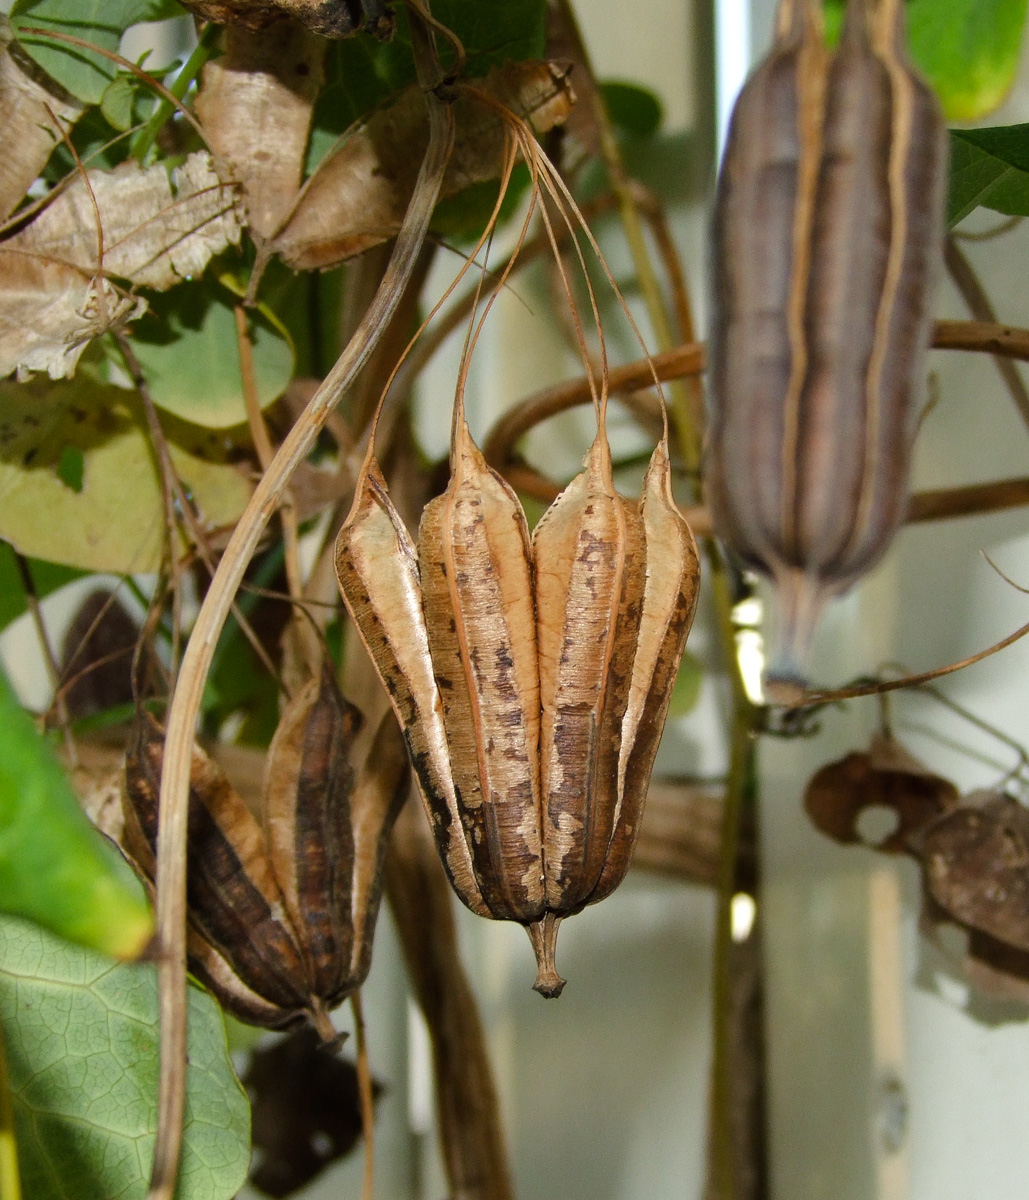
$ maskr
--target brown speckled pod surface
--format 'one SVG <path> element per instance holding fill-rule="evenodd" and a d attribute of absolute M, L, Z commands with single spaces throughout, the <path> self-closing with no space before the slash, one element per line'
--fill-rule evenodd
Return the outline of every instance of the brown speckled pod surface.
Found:
<path fill-rule="evenodd" d="M 825 600 L 847 588 L 883 555 L 904 515 L 911 448 L 921 406 L 930 320 L 930 291 L 941 252 L 947 160 L 946 128 L 934 94 L 912 71 L 904 52 L 902 0 L 850 0 L 839 45 L 833 52 L 824 45 L 819 0 L 781 0 L 775 45 L 744 87 L 732 116 L 714 214 L 710 388 L 712 409 L 705 468 L 707 497 L 717 534 L 750 565 L 772 579 L 779 605 L 779 645 L 769 676 L 780 683 L 801 682 L 811 634 Z"/>
<path fill-rule="evenodd" d="M 409 537 L 372 459 L 364 465 L 353 508 L 338 537 L 336 566 L 341 592 L 397 712 L 443 865 L 458 896 L 475 913 L 525 925 L 540 964 L 536 990 L 555 997 L 564 985 L 553 960 L 559 921 L 612 892 L 628 868 L 672 688 L 696 604 L 700 568 L 693 537 L 672 499 L 666 442 L 655 449 L 639 505 L 628 502 L 614 488 L 609 448 L 602 424 L 582 470 L 543 516 L 531 537 L 515 492 L 484 461 L 459 412 L 453 438 L 450 487 L 424 509 L 417 548 Z"/>

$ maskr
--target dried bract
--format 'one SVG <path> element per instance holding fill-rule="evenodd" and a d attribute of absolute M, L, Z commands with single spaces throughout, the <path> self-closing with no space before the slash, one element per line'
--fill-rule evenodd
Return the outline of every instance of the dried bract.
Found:
<path fill-rule="evenodd" d="M 608 894 L 627 870 L 656 749 L 696 600 L 699 570 L 694 540 L 671 498 L 667 450 L 663 442 L 655 452 L 639 507 L 615 492 L 603 424 L 579 474 L 544 516 L 530 541 L 524 513 L 510 486 L 485 463 L 461 416 L 455 423 L 451 481 L 445 493 L 425 508 L 416 551 L 372 458 L 365 464 L 352 510 L 336 542 L 340 589 L 400 718 L 442 861 L 461 900 L 478 914 L 525 924 L 540 962 L 536 989 L 552 997 L 564 986 L 553 964 L 559 920 Z"/>
<path fill-rule="evenodd" d="M 823 44 L 820 0 L 781 0 L 776 44 L 741 92 L 731 123 L 715 206 L 710 384 L 712 411 L 705 479 L 716 532 L 748 563 L 773 579 L 780 605 L 779 652 L 770 672 L 773 680 L 801 682 L 810 637 L 822 605 L 870 569 L 885 551 L 904 515 L 910 453 L 918 416 L 929 330 L 929 288 L 940 257 L 947 164 L 946 129 L 934 94 L 911 70 L 903 46 L 901 0 L 849 0 L 839 47 L 832 53 Z"/>
<path fill-rule="evenodd" d="M 382 866 L 389 831 L 405 795 L 407 773 L 400 733 L 389 714 L 380 726 L 364 764 L 358 769 L 351 762 L 353 740 L 362 720 L 359 711 L 343 699 L 327 671 L 296 694 L 284 715 L 268 754 L 263 830 L 219 768 L 197 748 L 193 754 L 188 821 L 188 945 L 191 969 L 208 984 L 228 1010 L 244 1021 L 273 1028 L 289 1025 L 305 1013 L 326 1040 L 334 1036 L 327 1013 L 363 982 L 369 968 L 373 929 L 380 899 Z M 125 821 L 121 847 L 151 890 L 156 864 L 157 802 L 163 754 L 163 732 L 152 716 L 141 712 L 126 763 Z"/>

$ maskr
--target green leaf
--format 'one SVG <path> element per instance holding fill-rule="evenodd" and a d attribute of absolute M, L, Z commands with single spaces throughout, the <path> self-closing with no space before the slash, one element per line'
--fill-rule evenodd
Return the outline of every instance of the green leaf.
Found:
<path fill-rule="evenodd" d="M 57 475 L 66 486 L 78 494 L 82 491 L 84 471 L 84 456 L 81 448 L 73 446 L 65 446 L 62 450 L 57 466 Z"/>
<path fill-rule="evenodd" d="M 459 193 L 439 201 L 434 211 L 430 229 L 443 240 L 474 241 L 480 236 L 495 208 L 500 186 L 500 180 L 489 180 L 472 184 Z M 519 163 L 514 169 L 497 220 L 500 225 L 514 215 L 531 184 L 531 175 L 525 163 Z"/>
<path fill-rule="evenodd" d="M 602 95 L 610 120 L 625 132 L 636 137 L 651 137 L 659 130 L 663 117 L 661 101 L 653 92 L 636 84 L 619 81 L 604 81 L 600 86 Z"/>
<path fill-rule="evenodd" d="M 143 368 L 155 404 L 188 422 L 211 429 L 222 429 L 246 423 L 233 297 L 223 286 L 207 281 L 182 283 L 164 294 L 148 294 L 149 312 L 133 324 L 131 333 L 134 350 Z M 273 324 L 266 314 L 250 311 L 249 319 L 259 402 L 263 409 L 277 399 L 293 376 L 294 351 L 281 325 Z"/>
<path fill-rule="evenodd" d="M 984 129 L 951 131 L 950 190 L 948 200 L 948 223 L 955 225 L 979 205 L 1010 215 L 1029 215 L 1029 124 Z"/>
<path fill-rule="evenodd" d="M 674 683 L 669 708 L 669 717 L 683 717 L 694 709 L 699 699 L 703 678 L 703 669 L 701 663 L 688 649 L 684 654 Z"/>
<path fill-rule="evenodd" d="M 133 392 L 99 382 L 81 365 L 73 380 L 36 379 L 23 384 L 0 382 L 0 536 L 25 555 L 90 571 L 108 571 L 120 574 L 156 570 L 160 567 L 166 522 L 159 479 L 140 402 Z M 211 529 L 235 522 L 245 506 L 252 488 L 244 475 L 230 460 L 235 448 L 222 433 L 191 426 L 170 416 L 162 418 L 172 460 L 204 524 Z M 68 446 L 82 450 L 84 462 L 82 491 L 75 493 L 57 476 L 57 464 Z"/>
<path fill-rule="evenodd" d="M 87 104 L 98 104 L 118 69 L 117 64 L 103 55 L 43 35 L 28 33 L 28 29 L 46 30 L 78 38 L 108 52 L 117 53 L 123 32 L 133 24 L 184 15 L 185 10 L 173 0 L 16 0 L 11 9 L 11 23 L 16 37 L 28 55 L 58 83 L 74 96 Z"/>
<path fill-rule="evenodd" d="M 7 1046 L 19 1157 L 26 1200 L 142 1200 L 146 1193 L 155 1138 L 158 1061 L 157 988 L 153 966 L 117 964 L 53 938 L 31 925 L 8 918 L 0 920 L 0 1014 Z M 214 999 L 193 985 L 188 992 L 188 1059 L 184 1143 L 177 1200 L 231 1200 L 245 1181 L 249 1160 L 249 1106 L 229 1060 L 223 1021 Z"/>
<path fill-rule="evenodd" d="M 32 919 L 57 934 L 107 954 L 129 959 L 142 953 L 153 932 L 153 918 L 139 886 L 114 848 L 94 829 L 78 805 L 63 770 L 19 702 L 5 676 L 0 671 L 0 911 Z"/>
<path fill-rule="evenodd" d="M 27 609 L 26 598 L 21 575 L 18 569 L 13 548 L 6 542 L 0 541 L 0 632 Z M 28 559 L 28 565 L 37 597 L 41 599 L 69 582 L 82 577 L 83 572 L 76 569 L 35 559 Z"/>
<path fill-rule="evenodd" d="M 905 6 L 910 54 L 939 95 L 948 120 L 977 121 L 998 107 L 1008 93 L 1017 69 L 1027 10 L 1027 0 L 908 0 Z M 827 0 L 827 29 L 832 39 L 837 33 L 841 20 L 845 0 Z"/>

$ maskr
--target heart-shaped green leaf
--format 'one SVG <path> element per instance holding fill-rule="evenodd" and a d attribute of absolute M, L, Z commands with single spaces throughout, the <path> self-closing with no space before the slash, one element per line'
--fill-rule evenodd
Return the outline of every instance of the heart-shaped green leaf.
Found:
<path fill-rule="evenodd" d="M 153 966 L 119 964 L 55 938 L 25 921 L 0 917 L 0 1012 L 6 1044 L 24 1196 L 33 1200 L 142 1200 L 146 1193 L 155 1140 L 158 1063 L 157 984 Z M 178 1200 L 231 1200 L 245 1181 L 249 1160 L 249 1107 L 229 1059 L 222 1016 L 213 998 L 193 985 L 188 996 L 189 1033 L 186 1108 Z"/>

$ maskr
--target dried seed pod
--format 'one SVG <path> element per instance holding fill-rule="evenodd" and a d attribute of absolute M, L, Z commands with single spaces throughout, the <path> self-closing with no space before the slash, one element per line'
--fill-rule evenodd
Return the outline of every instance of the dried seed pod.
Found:
<path fill-rule="evenodd" d="M 852 753 L 819 769 L 807 784 L 804 800 L 805 808 L 814 824 L 821 832 L 844 844 L 867 844 L 858 827 L 860 816 L 869 809 L 881 808 L 891 810 L 896 815 L 897 827 L 874 845 L 877 850 L 893 854 L 913 852 L 912 838 L 938 817 L 957 806 L 959 797 L 956 787 L 947 780 L 933 773 L 912 756 L 892 737 L 880 734 L 873 738 L 869 751 Z"/>
<path fill-rule="evenodd" d="M 922 846 L 924 877 L 929 896 L 953 919 L 1019 951 L 1029 951 L 1029 813 L 1020 803 L 1007 795 L 980 791 L 965 798 L 960 807 L 940 818 L 926 832 Z"/>
<path fill-rule="evenodd" d="M 553 964 L 559 920 L 612 891 L 628 867 L 649 775 L 696 601 L 699 570 L 694 541 L 671 496 L 667 448 L 663 441 L 655 453 L 639 508 L 614 491 L 608 445 L 602 424 L 585 466 L 542 519 L 530 543 L 524 513 L 509 486 L 485 462 L 468 431 L 459 405 L 453 438 L 452 477 L 446 492 L 427 506 L 421 524 L 417 556 L 372 458 L 363 470 L 353 508 L 337 541 L 337 573 L 343 596 L 400 718 L 441 856 L 458 896 L 478 914 L 525 924 L 540 962 L 536 989 L 552 997 L 564 986 Z"/>
<path fill-rule="evenodd" d="M 882 556 L 902 519 L 929 332 L 929 290 L 941 252 L 947 157 L 946 131 L 935 95 L 911 70 L 903 48 L 901 0 L 849 0 L 840 44 L 833 54 L 823 44 L 819 0 L 781 0 L 775 46 L 744 87 L 733 114 L 715 205 L 710 379 L 712 406 L 705 479 L 716 532 L 747 562 L 773 579 L 780 606 L 780 647 L 771 671 L 772 680 L 800 682 L 814 624 L 826 599 L 847 588 Z"/>
<path fill-rule="evenodd" d="M 335 1036 L 327 1014 L 360 984 L 367 973 L 387 837 L 405 793 L 406 769 L 402 740 L 392 717 L 384 719 L 357 779 L 349 760 L 361 714 L 343 699 L 328 671 L 299 691 L 286 710 L 270 750 L 266 782 L 264 832 L 219 768 L 199 748 L 194 748 L 189 799 L 187 900 L 189 964 L 229 1011 L 244 1021 L 272 1028 L 289 1025 L 305 1013 L 326 1040 Z M 164 746 L 163 731 L 151 714 L 141 711 L 126 762 L 125 819 L 121 847 L 152 892 L 156 864 L 157 804 Z"/>

